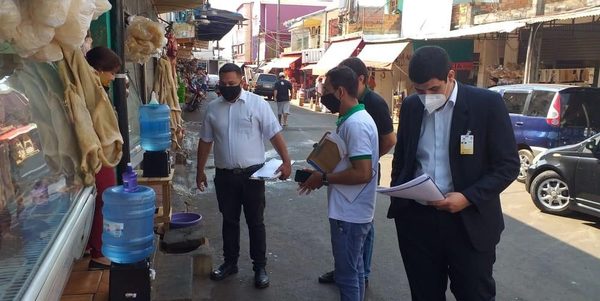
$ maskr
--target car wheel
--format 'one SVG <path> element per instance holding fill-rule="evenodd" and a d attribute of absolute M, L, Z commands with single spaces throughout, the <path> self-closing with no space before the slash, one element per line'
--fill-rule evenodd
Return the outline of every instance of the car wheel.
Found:
<path fill-rule="evenodd" d="M 534 158 L 533 154 L 530 150 L 526 149 L 521 149 L 518 151 L 520 162 L 520 166 L 519 173 L 517 179 L 518 182 L 524 183 L 526 179 L 527 175 L 527 171 L 532 162 Z"/>
<path fill-rule="evenodd" d="M 535 205 L 543 212 L 565 215 L 571 211 L 569 207 L 571 201 L 570 198 L 569 189 L 568 185 L 560 175 L 553 171 L 545 171 L 534 177 L 530 190 L 530 194 Z"/>

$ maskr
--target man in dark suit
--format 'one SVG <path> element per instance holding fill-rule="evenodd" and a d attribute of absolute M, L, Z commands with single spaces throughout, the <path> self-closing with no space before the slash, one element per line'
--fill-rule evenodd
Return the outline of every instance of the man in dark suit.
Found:
<path fill-rule="evenodd" d="M 410 61 L 409 76 L 417 93 L 404 100 L 392 167 L 392 185 L 399 185 L 425 173 L 432 177 L 444 195 L 446 199 L 430 202 L 425 206 L 408 199 L 392 198 L 387 217 L 395 219 L 399 245 L 410 286 L 412 299 L 429 301 L 444 300 L 449 277 L 451 290 L 458 300 L 495 300 L 495 282 L 491 271 L 496 258 L 495 249 L 504 226 L 499 195 L 518 175 L 519 161 L 516 144 L 508 113 L 501 96 L 494 92 L 461 84 L 455 80 L 455 72 L 451 70 L 448 55 L 441 47 L 427 46 L 417 50 Z"/>

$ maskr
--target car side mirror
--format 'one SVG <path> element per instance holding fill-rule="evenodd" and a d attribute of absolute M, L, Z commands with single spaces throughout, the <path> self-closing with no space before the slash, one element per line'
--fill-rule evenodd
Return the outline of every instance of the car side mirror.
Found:
<path fill-rule="evenodd" d="M 588 141 L 585 146 L 588 150 L 593 151 L 596 145 L 595 140 L 591 139 L 593 140 Z"/>
<path fill-rule="evenodd" d="M 585 147 L 592 152 L 593 156 L 599 159 L 600 159 L 600 143 L 598 143 L 593 139 L 586 143 Z"/>

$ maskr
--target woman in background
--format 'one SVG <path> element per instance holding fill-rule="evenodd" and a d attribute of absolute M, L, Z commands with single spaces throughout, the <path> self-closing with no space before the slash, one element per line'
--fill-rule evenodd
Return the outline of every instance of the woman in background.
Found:
<path fill-rule="evenodd" d="M 111 261 L 103 255 L 101 250 L 102 244 L 103 219 L 102 210 L 103 204 L 102 195 L 105 189 L 117 184 L 115 170 L 111 167 L 103 166 L 96 176 L 96 184 L 97 194 L 95 202 L 95 209 L 92 227 L 87 247 L 90 253 L 91 257 L 88 268 L 90 270 L 97 270 L 110 268 Z M 121 60 L 118 55 L 108 48 L 101 46 L 90 49 L 86 54 L 86 60 L 94 69 L 98 75 L 107 93 L 111 82 L 115 79 L 115 75 L 119 70 L 122 64 Z"/>

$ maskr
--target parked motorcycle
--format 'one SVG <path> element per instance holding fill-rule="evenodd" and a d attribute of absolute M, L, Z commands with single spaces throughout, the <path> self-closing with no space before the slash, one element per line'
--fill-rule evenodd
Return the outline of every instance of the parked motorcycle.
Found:
<path fill-rule="evenodd" d="M 186 102 L 183 107 L 183 110 L 187 112 L 193 112 L 199 108 L 201 103 L 206 97 L 205 91 L 198 85 L 194 84 L 190 84 L 189 90 L 192 92 L 192 97 L 188 100 Z"/>

